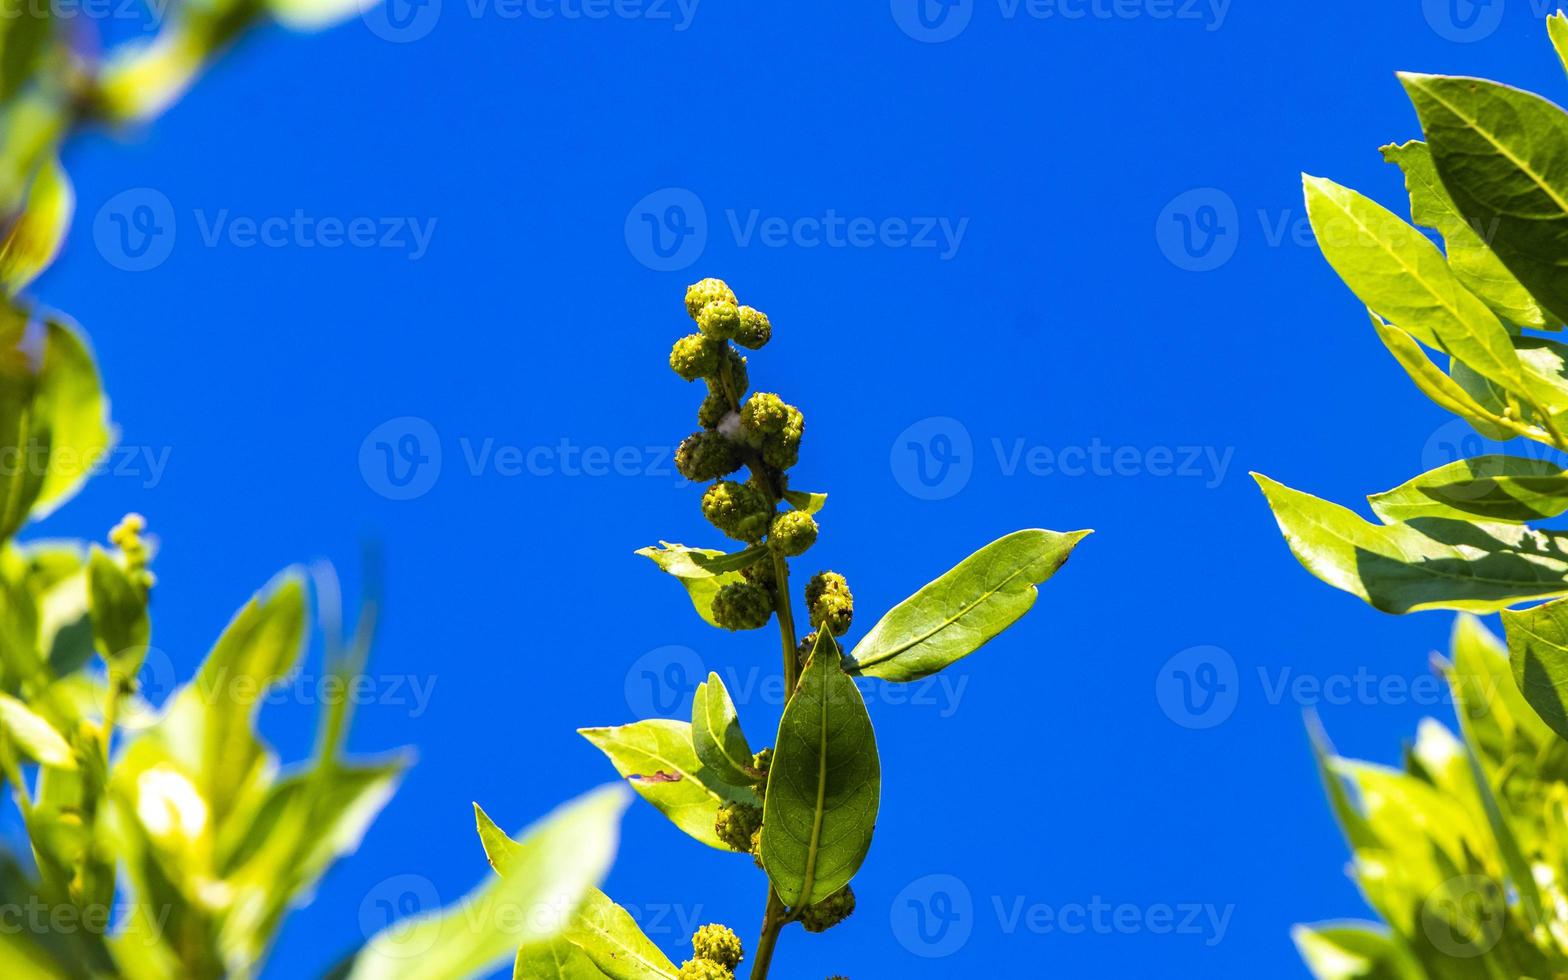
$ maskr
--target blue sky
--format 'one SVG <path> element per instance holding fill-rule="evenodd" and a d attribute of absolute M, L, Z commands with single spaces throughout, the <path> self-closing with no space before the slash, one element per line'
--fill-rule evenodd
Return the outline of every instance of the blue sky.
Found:
<path fill-rule="evenodd" d="M 852 923 L 823 936 L 785 935 L 776 975 L 937 978 L 1013 969 L 1054 976 L 1304 976 L 1287 936 L 1291 923 L 1363 913 L 1311 764 L 1300 715 L 1315 706 L 1342 751 L 1392 763 L 1421 716 L 1451 717 L 1426 670 L 1452 625 L 1445 613 L 1391 618 L 1312 580 L 1286 552 L 1248 469 L 1350 504 L 1448 459 L 1466 431 L 1413 391 L 1310 241 L 1299 172 L 1322 173 L 1402 209 L 1400 178 L 1376 148 L 1418 134 L 1395 69 L 1490 75 L 1563 99 L 1567 87 L 1532 0 L 1440 0 L 1311 6 L 1218 0 L 987 0 L 788 6 L 665 0 L 403 0 L 317 37 L 261 31 L 147 132 L 82 138 L 68 156 L 80 199 L 69 251 L 35 291 L 82 322 L 100 355 L 122 440 L 115 467 L 36 533 L 100 536 L 127 509 L 143 511 L 160 539 L 155 641 L 184 676 L 244 599 L 286 564 L 332 558 L 355 588 L 363 539 L 385 552 L 388 609 L 354 748 L 418 747 L 420 762 L 361 849 L 287 925 L 267 976 L 304 976 L 358 943 L 383 906 L 454 899 L 486 872 L 468 803 L 515 828 L 614 773 L 574 730 L 683 708 L 700 670 L 726 677 L 753 743 L 766 743 L 779 713 L 773 633 L 722 635 L 698 622 L 677 586 L 631 552 L 659 540 L 717 543 L 669 462 L 700 397 L 665 368 L 687 282 L 715 274 L 774 319 L 775 341 L 751 359 L 753 383 L 803 407 L 808 431 L 796 484 L 832 494 L 809 565 L 845 572 L 857 597 L 859 627 L 983 543 L 1017 527 L 1096 528 L 1018 628 L 925 687 L 868 690 L 885 773 L 882 813 Z M 764 884 L 749 860 L 706 851 L 638 805 L 607 887 L 677 959 L 692 925 L 721 920 L 754 937 Z M 309 676 L 266 714 L 266 730 L 288 757 L 307 751 L 314 696 Z"/>

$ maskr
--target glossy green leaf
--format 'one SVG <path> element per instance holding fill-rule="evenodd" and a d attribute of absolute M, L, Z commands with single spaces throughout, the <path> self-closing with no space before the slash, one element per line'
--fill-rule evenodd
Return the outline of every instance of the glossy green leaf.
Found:
<path fill-rule="evenodd" d="M 1421 120 L 1436 170 L 1459 212 L 1483 237 L 1506 267 L 1560 323 L 1568 316 L 1568 282 L 1561 263 L 1568 254 L 1568 158 L 1562 151 L 1568 143 L 1568 114 L 1539 96 L 1482 79 L 1402 73 L 1401 80 Z"/>
<path fill-rule="evenodd" d="M 69 743 L 43 718 L 36 714 L 22 702 L 11 696 L 0 692 L 0 729 L 31 758 L 43 765 L 66 769 L 76 769 L 77 761 Z"/>
<path fill-rule="evenodd" d="M 1302 958 L 1316 980 L 1425 980 L 1424 973 L 1385 928 L 1371 923 L 1334 922 L 1293 927 L 1292 937 Z"/>
<path fill-rule="evenodd" d="M 579 729 L 580 733 L 605 754 L 621 775 L 629 780 L 633 788 L 687 834 L 717 850 L 730 851 L 714 831 L 719 807 L 728 802 L 761 803 L 753 789 L 729 785 L 712 770 L 701 763 L 693 747 L 692 726 L 685 722 L 658 719 L 617 727 Z"/>
<path fill-rule="evenodd" d="M 524 946 L 519 949 L 514 965 L 513 980 L 603 980 L 607 976 L 595 966 L 592 959 L 582 950 L 566 939 L 557 939 L 549 942 Z"/>
<path fill-rule="evenodd" d="M 1483 302 L 1459 284 L 1441 251 L 1423 234 L 1380 205 L 1350 189 L 1323 178 L 1303 176 L 1307 208 L 1319 246 L 1332 267 L 1366 306 L 1423 343 L 1457 358 L 1484 377 L 1532 403 L 1550 408 L 1557 394 L 1531 380 L 1520 363 L 1507 328 Z"/>
<path fill-rule="evenodd" d="M 1441 608 L 1490 613 L 1524 601 L 1568 594 L 1568 535 L 1506 524 L 1423 519 L 1411 523 L 1382 526 L 1369 523 L 1347 509 L 1254 474 L 1293 553 L 1309 571 L 1328 584 L 1358 596 L 1383 612 L 1400 613 Z"/>
<path fill-rule="evenodd" d="M 69 179 L 58 160 L 51 159 L 41 167 L 32 182 L 24 209 L 0 238 L 0 289 L 13 294 L 23 289 L 53 262 L 63 243 L 74 209 L 74 193 Z"/>
<path fill-rule="evenodd" d="M 1505 455 L 1489 455 L 1450 463 L 1421 475 L 1392 490 L 1368 498 L 1377 517 L 1390 524 L 1424 518 L 1437 518 L 1522 523 L 1568 513 L 1568 472 L 1548 461 Z"/>
<path fill-rule="evenodd" d="M 841 654 L 829 631 L 822 630 L 781 721 L 767 786 L 760 858 L 779 897 L 791 908 L 823 900 L 846 885 L 856 873 L 870 848 L 880 800 L 880 766 L 872 724 L 857 686 L 841 667 Z"/>
<path fill-rule="evenodd" d="M 628 913 L 596 889 L 590 889 L 569 915 L 569 922 L 557 939 L 520 950 L 519 963 L 525 953 L 532 953 L 531 958 L 555 964 L 576 962 L 577 958 L 560 948 L 564 945 L 576 947 L 596 972 L 585 976 L 608 975 L 614 980 L 638 980 L 674 976 L 675 968 L 653 943 L 647 939 Z M 522 851 L 522 846 L 506 835 L 476 803 L 475 810 L 481 842 L 492 867 L 502 876 Z"/>
<path fill-rule="evenodd" d="M 828 497 L 827 493 L 816 493 L 790 490 L 786 490 L 783 497 L 795 509 L 804 511 L 809 514 L 817 514 L 824 507 Z"/>
<path fill-rule="evenodd" d="M 1529 293 L 1507 269 L 1460 213 L 1439 179 L 1426 144 L 1413 140 L 1402 145 L 1384 146 L 1383 157 L 1401 168 L 1411 200 L 1412 220 L 1417 224 L 1434 229 L 1443 237 L 1449 264 L 1459 282 L 1484 302 L 1503 319 L 1520 326 L 1540 329 L 1549 326 L 1546 316 Z"/>
<path fill-rule="evenodd" d="M 1462 384 L 1433 363 L 1423 348 L 1407 332 L 1388 324 L 1377 314 L 1370 311 L 1375 329 L 1380 339 L 1421 391 L 1436 404 L 1468 422 L 1479 431 L 1491 438 L 1508 438 L 1515 434 L 1525 435 L 1539 441 L 1549 441 L 1549 435 L 1543 430 L 1530 428 L 1515 420 L 1502 417 L 1481 402 Z"/>
<path fill-rule="evenodd" d="M 502 868 L 453 906 L 390 925 L 357 954 L 347 975 L 352 980 L 462 980 L 489 970 L 513 956 L 519 946 L 553 940 L 569 925 L 569 918 L 608 871 L 618 843 L 620 820 L 629 798 L 623 787 L 610 785 L 562 806 L 527 831 L 506 854 L 494 856 Z"/>
<path fill-rule="evenodd" d="M 980 648 L 1026 613 L 1037 599 L 1037 584 L 1047 581 L 1067 561 L 1077 543 L 1092 532 L 1086 530 L 1064 533 L 1033 529 L 1008 534 L 978 551 L 889 611 L 856 645 L 845 668 L 851 672 L 890 681 L 912 681 L 933 674 Z"/>
<path fill-rule="evenodd" d="M 1504 611 L 1503 620 L 1514 678 L 1525 698 L 1543 720 L 1562 738 L 1568 739 L 1568 601 L 1558 600 L 1520 611 Z"/>
<path fill-rule="evenodd" d="M 750 768 L 753 754 L 742 730 L 733 701 L 719 676 L 711 671 L 708 680 L 698 685 L 694 696 L 692 710 L 692 733 L 693 747 L 700 762 L 724 782 L 737 786 L 751 786 L 759 780 Z"/>
<path fill-rule="evenodd" d="M 697 613 L 711 625 L 718 626 L 711 611 L 713 599 L 723 586 L 745 581 L 740 570 L 765 556 L 766 547 L 757 546 L 732 554 L 710 549 L 696 549 L 661 541 L 660 546 L 640 549 L 636 554 L 649 558 L 667 573 L 678 579 L 687 590 Z"/>
<path fill-rule="evenodd" d="M 1549 36 L 1555 50 L 1567 70 L 1568 68 L 1568 17 L 1561 10 L 1547 18 Z"/>

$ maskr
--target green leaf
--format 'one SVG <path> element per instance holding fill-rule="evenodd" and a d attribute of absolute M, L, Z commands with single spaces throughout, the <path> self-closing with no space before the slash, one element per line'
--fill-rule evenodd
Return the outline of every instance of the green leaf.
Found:
<path fill-rule="evenodd" d="M 916 680 L 934 673 L 972 653 L 1028 612 L 1036 600 L 1038 583 L 1046 582 L 1067 561 L 1077 543 L 1092 532 L 1087 530 L 1064 533 L 1033 529 L 1008 534 L 979 550 L 888 612 L 855 647 L 846 668 L 852 673 L 898 682 Z"/>
<path fill-rule="evenodd" d="M 795 693 L 783 712 L 767 786 L 760 858 L 779 897 L 792 909 L 823 900 L 851 881 L 870 848 L 880 798 L 880 766 L 872 724 L 859 690 L 842 669 L 840 652 L 829 631 L 822 629 Z"/>
<path fill-rule="evenodd" d="M 623 787 L 609 786 L 590 793 L 559 808 L 527 831 L 501 860 L 503 871 L 480 884 L 456 905 L 393 924 L 374 937 L 355 958 L 348 974 L 350 980 L 459 980 L 493 969 L 522 945 L 550 941 L 567 927 L 569 918 L 608 871 L 617 846 L 620 820 L 629 799 Z"/>
<path fill-rule="evenodd" d="M 1435 168 L 1459 212 L 1486 240 L 1500 260 L 1560 324 L 1568 315 L 1568 285 L 1561 264 L 1568 251 L 1568 158 L 1561 150 L 1568 141 L 1568 114 L 1539 96 L 1481 79 L 1402 73 L 1400 77 L 1424 127 Z"/>
<path fill-rule="evenodd" d="M 513 975 L 514 980 L 604 980 L 606 975 L 597 968 L 585 952 L 566 939 L 558 939 L 545 943 L 520 947 L 515 963 Z"/>
<path fill-rule="evenodd" d="M 1424 517 L 1518 523 L 1553 517 L 1568 511 L 1568 472 L 1548 461 L 1503 455 L 1489 455 L 1453 462 L 1416 477 L 1397 488 L 1368 498 L 1375 514 L 1386 523 L 1409 521 Z"/>
<path fill-rule="evenodd" d="M 1562 738 L 1568 739 L 1568 601 L 1559 600 L 1521 611 L 1505 611 L 1502 616 L 1514 678 L 1525 698 L 1543 720 Z"/>
<path fill-rule="evenodd" d="M 0 17 L 0 103 L 9 102 L 34 74 L 52 38 L 52 8 L 48 5 L 36 5 L 28 3 L 12 3 L 7 5 Z"/>
<path fill-rule="evenodd" d="M 560 937 L 533 951 L 535 959 L 571 962 L 575 958 L 561 950 L 561 946 L 576 946 L 597 972 L 583 975 L 590 978 L 604 972 L 615 980 L 639 980 L 650 977 L 673 977 L 676 967 L 646 938 L 629 914 L 596 889 L 590 889 L 569 916 L 569 921 Z M 523 846 L 513 841 L 475 804 L 479 835 L 491 866 L 504 877 L 523 852 Z M 519 963 L 530 950 L 526 945 L 520 952 Z M 546 978 L 556 974 L 542 973 Z"/>
<path fill-rule="evenodd" d="M 1425 980 L 1425 974 L 1385 928 L 1372 923 L 1346 922 L 1331 922 L 1312 925 L 1297 925 L 1292 930 L 1292 937 L 1303 960 L 1317 980 Z"/>
<path fill-rule="evenodd" d="M 711 612 L 712 601 L 722 586 L 746 581 L 740 570 L 766 556 L 766 547 L 760 545 L 732 554 L 710 549 L 696 549 L 661 541 L 659 548 L 649 547 L 641 549 L 635 554 L 650 558 L 664 571 L 678 579 L 687 590 L 697 612 L 710 625 L 719 626 Z"/>
<path fill-rule="evenodd" d="M 1551 437 L 1543 430 L 1531 428 L 1501 416 L 1478 400 L 1465 385 L 1443 371 L 1431 361 L 1424 349 L 1406 332 L 1386 323 L 1380 316 L 1369 310 L 1374 327 L 1380 339 L 1423 393 L 1439 406 L 1463 419 L 1488 437 L 1506 439 L 1515 434 L 1524 435 L 1548 443 Z"/>
<path fill-rule="evenodd" d="M 700 762 L 724 782 L 737 786 L 751 786 L 760 780 L 751 769 L 753 754 L 742 730 L 733 701 L 719 676 L 711 671 L 708 680 L 698 685 L 694 696 L 692 710 L 692 733 L 693 747 Z"/>
<path fill-rule="evenodd" d="M 1364 304 L 1426 345 L 1455 357 L 1484 377 L 1538 405 L 1550 408 L 1557 393 L 1529 378 L 1520 363 L 1507 328 L 1484 303 L 1459 284 L 1441 251 L 1425 236 L 1379 204 L 1350 189 L 1323 178 L 1303 176 L 1308 211 L 1321 251 L 1335 270 Z"/>
<path fill-rule="evenodd" d="M 1565 68 L 1568 68 L 1568 16 L 1561 11 L 1547 17 L 1548 32 L 1553 46 Z"/>
<path fill-rule="evenodd" d="M 266 7 L 273 17 L 290 30 L 301 31 L 314 31 L 326 29 L 343 20 L 353 16 L 364 8 L 364 0 L 267 0 Z"/>
<path fill-rule="evenodd" d="M 292 675 L 302 651 L 307 612 L 304 581 L 298 570 L 291 569 L 279 575 L 267 589 L 253 597 L 230 622 L 191 683 L 178 691 L 158 729 L 165 743 L 187 769 L 199 775 L 200 789 L 212 808 L 215 821 L 219 823 L 236 807 L 241 797 L 256 790 L 265 779 L 270 760 L 253 727 L 259 707 L 269 692 Z"/>
<path fill-rule="evenodd" d="M 120 564 L 95 545 L 89 553 L 87 572 L 89 610 L 95 647 L 100 655 L 124 677 L 134 677 L 144 659 L 150 640 L 150 625 L 148 617 L 146 592 L 130 578 Z"/>
<path fill-rule="evenodd" d="M 1349 510 L 1254 474 L 1294 555 L 1311 572 L 1326 583 L 1358 596 L 1384 612 L 1399 613 L 1441 608 L 1489 613 L 1526 600 L 1568 594 L 1568 535 L 1514 525 L 1473 523 L 1425 518 L 1412 523 L 1381 526 L 1368 523 Z"/>
<path fill-rule="evenodd" d="M 713 848 L 729 852 L 730 848 L 718 839 L 715 828 L 718 810 L 725 802 L 740 802 L 758 806 L 760 801 L 753 790 L 727 784 L 710 768 L 702 764 L 693 747 L 692 726 L 685 722 L 657 719 L 616 727 L 578 729 L 580 733 L 605 754 L 622 776 L 629 779 L 633 788 L 687 834 Z"/>
<path fill-rule="evenodd" d="M 0 729 L 31 758 L 44 765 L 68 770 L 77 768 L 77 760 L 68 742 L 43 718 L 36 714 L 16 698 L 0 693 Z"/>
<path fill-rule="evenodd" d="M 1383 157 L 1403 170 L 1411 200 L 1411 212 L 1414 223 L 1436 230 L 1444 239 L 1448 262 L 1457 280 L 1506 321 L 1525 327 L 1543 329 L 1549 326 L 1546 316 L 1534 299 L 1513 276 L 1459 212 L 1437 175 L 1427 145 L 1417 140 L 1401 145 L 1383 146 Z"/>
<path fill-rule="evenodd" d="M 49 159 L 39 170 L 33 180 L 24 210 L 12 223 L 0 241 L 0 288 L 10 295 L 22 290 L 53 262 L 63 243 L 74 209 L 74 193 L 69 179 L 57 159 Z"/>
<path fill-rule="evenodd" d="M 824 507 L 828 497 L 827 493 L 815 493 L 790 490 L 786 490 L 783 495 L 785 500 L 790 503 L 793 508 L 811 514 L 816 514 Z"/>

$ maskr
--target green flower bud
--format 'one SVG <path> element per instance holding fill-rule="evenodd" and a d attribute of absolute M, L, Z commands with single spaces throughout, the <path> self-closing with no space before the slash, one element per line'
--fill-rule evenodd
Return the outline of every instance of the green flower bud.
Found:
<path fill-rule="evenodd" d="M 698 959 L 687 960 L 681 966 L 676 974 L 677 980 L 734 980 L 734 973 L 730 970 L 704 959 Z"/>
<path fill-rule="evenodd" d="M 726 341 L 734 337 L 741 326 L 741 317 L 740 312 L 733 302 L 716 301 L 710 303 L 701 310 L 697 318 L 698 327 L 702 334 L 717 341 Z"/>
<path fill-rule="evenodd" d="M 764 558 L 747 566 L 741 570 L 743 577 L 752 584 L 771 589 L 775 582 L 775 571 L 771 560 Z"/>
<path fill-rule="evenodd" d="M 767 315 L 749 306 L 739 307 L 739 324 L 732 336 L 736 343 L 753 350 L 762 348 L 771 338 L 771 325 Z"/>
<path fill-rule="evenodd" d="M 693 951 L 696 957 L 716 964 L 733 971 L 743 958 L 743 947 L 741 941 L 734 931 L 720 924 L 708 924 L 699 928 L 692 938 Z"/>
<path fill-rule="evenodd" d="M 749 849 L 753 857 L 756 867 L 760 869 L 764 868 L 761 856 L 761 827 L 752 836 Z"/>
<path fill-rule="evenodd" d="M 817 903 L 805 906 L 799 913 L 799 921 L 808 932 L 820 933 L 836 925 L 849 917 L 855 911 L 856 901 L 852 888 L 847 885 L 839 891 Z"/>
<path fill-rule="evenodd" d="M 725 476 L 738 470 L 743 462 L 737 447 L 722 435 L 716 432 L 700 432 L 687 437 L 676 450 L 675 461 L 677 469 L 685 478 L 694 482 L 703 482 Z"/>
<path fill-rule="evenodd" d="M 849 628 L 853 615 L 853 599 L 844 576 L 830 571 L 819 573 L 808 582 L 805 592 L 808 609 L 813 627 L 828 628 L 834 636 L 842 636 Z"/>
<path fill-rule="evenodd" d="M 691 334 L 680 339 L 673 346 L 669 360 L 670 366 L 680 377 L 689 382 L 702 378 L 715 376 L 719 368 L 721 347 L 725 346 L 701 334 Z"/>
<path fill-rule="evenodd" d="M 767 624 L 773 612 L 773 603 L 768 591 L 758 586 L 747 583 L 732 583 L 722 587 L 714 597 L 711 609 L 714 618 L 721 627 L 734 631 L 757 629 Z"/>
<path fill-rule="evenodd" d="M 767 531 L 772 511 L 766 498 L 750 485 L 727 480 L 713 484 L 703 495 L 702 509 L 705 516 L 716 528 L 731 538 L 746 542 L 758 542 Z"/>
<path fill-rule="evenodd" d="M 751 766 L 754 770 L 762 773 L 765 778 L 771 767 L 773 756 L 773 749 L 770 747 L 761 750 L 754 754 Z"/>
<path fill-rule="evenodd" d="M 806 634 L 798 643 L 796 652 L 799 660 L 802 664 L 806 662 L 814 649 L 818 636 L 818 632 L 814 629 Z"/>
<path fill-rule="evenodd" d="M 775 393 L 758 392 L 750 396 L 741 407 L 741 424 L 744 430 L 759 442 L 768 435 L 782 431 L 787 421 L 789 406 Z"/>
<path fill-rule="evenodd" d="M 734 305 L 737 301 L 735 294 L 724 281 L 714 278 L 706 278 L 688 287 L 685 298 L 685 303 L 688 314 L 696 321 L 704 307 L 713 302 L 727 302 Z"/>
<path fill-rule="evenodd" d="M 805 553 L 815 542 L 818 536 L 819 528 L 813 516 L 803 511 L 794 510 L 786 512 L 775 517 L 769 532 L 769 540 L 781 550 L 784 555 L 792 557 Z"/>
<path fill-rule="evenodd" d="M 715 824 L 715 835 L 731 849 L 740 852 L 750 851 L 752 838 L 760 829 L 763 818 L 763 810 L 759 807 L 743 803 L 731 802 L 723 805 L 719 808 Z"/>
<path fill-rule="evenodd" d="M 730 411 L 730 404 L 726 395 L 720 390 L 715 390 L 713 383 L 710 378 L 709 385 L 709 390 L 698 410 L 698 423 L 703 429 L 710 430 L 717 429 Z"/>

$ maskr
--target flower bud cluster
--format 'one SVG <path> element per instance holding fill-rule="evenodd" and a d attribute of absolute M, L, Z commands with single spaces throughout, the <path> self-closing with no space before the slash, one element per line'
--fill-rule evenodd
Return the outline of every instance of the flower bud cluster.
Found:
<path fill-rule="evenodd" d="M 677 974 L 678 980 L 733 980 L 735 970 L 743 958 L 743 948 L 740 940 L 733 930 L 718 924 L 710 924 L 700 927 L 692 938 L 694 957 L 682 964 Z"/>

